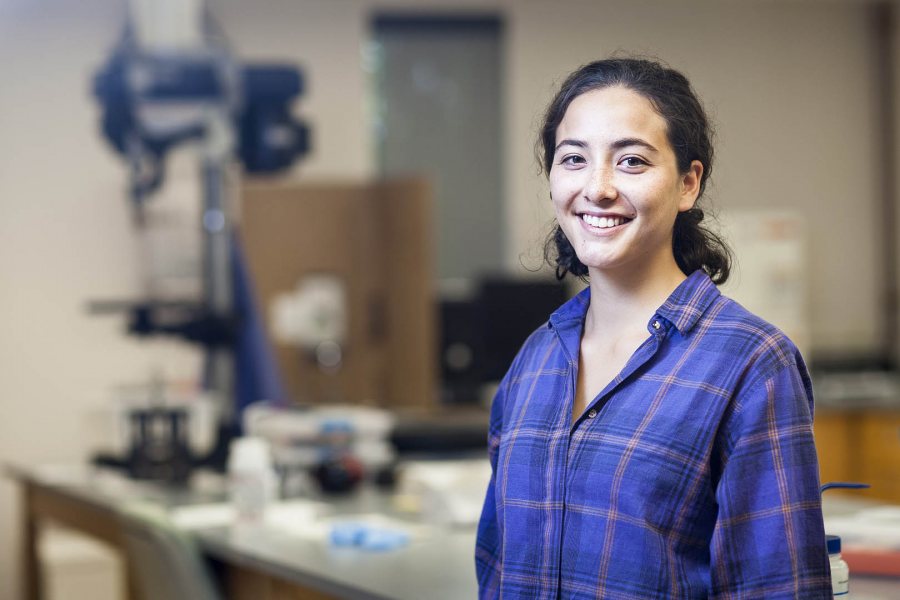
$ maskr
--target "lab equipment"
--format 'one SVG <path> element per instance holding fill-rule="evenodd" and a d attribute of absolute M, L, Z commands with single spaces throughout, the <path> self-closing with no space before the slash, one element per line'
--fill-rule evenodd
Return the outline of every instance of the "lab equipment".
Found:
<path fill-rule="evenodd" d="M 256 437 L 238 437 L 231 442 L 228 465 L 229 490 L 231 501 L 234 507 L 237 520 L 246 523 L 260 523 L 264 519 L 267 507 L 276 497 L 276 477 L 273 467 L 269 444 L 263 439 Z"/>
<path fill-rule="evenodd" d="M 126 312 L 130 315 L 129 332 L 143 336 L 157 334 L 174 335 L 202 346 L 206 353 L 203 384 L 218 397 L 219 440 L 208 456 L 197 459 L 196 464 L 224 468 L 229 440 L 235 433 L 240 407 L 263 397 L 276 397 L 281 388 L 276 366 L 261 329 L 240 247 L 234 242 L 227 196 L 230 166 L 238 161 L 248 173 L 267 173 L 283 170 L 309 151 L 309 126 L 290 115 L 290 104 L 304 91 L 301 71 L 289 65 L 240 65 L 230 52 L 205 0 L 129 0 L 124 34 L 103 69 L 95 76 L 93 92 L 103 108 L 102 131 L 112 147 L 128 161 L 136 226 L 143 226 L 146 199 L 164 183 L 166 153 L 187 142 L 194 142 L 199 149 L 204 198 L 201 217 L 203 241 L 203 299 L 93 302 L 93 312 Z"/>
<path fill-rule="evenodd" d="M 566 289 L 560 282 L 492 276 L 481 278 L 472 291 L 444 290 L 440 308 L 441 328 L 440 363 L 442 379 L 442 401 L 454 405 L 478 403 L 483 400 L 482 387 L 500 381 L 526 338 L 538 327 L 567 299 Z"/>
<path fill-rule="evenodd" d="M 271 326 L 274 337 L 280 343 L 305 350 L 322 371 L 333 372 L 339 369 L 342 363 L 348 328 L 346 284 L 334 274 L 317 273 L 300 278 L 294 291 L 276 296 L 271 307 Z"/>
<path fill-rule="evenodd" d="M 247 434 L 267 439 L 271 445 L 274 464 L 284 479 L 282 483 L 286 490 L 286 495 L 291 495 L 290 489 L 303 485 L 303 479 L 313 476 L 325 492 L 348 492 L 365 477 L 391 465 L 397 456 L 389 441 L 395 418 L 388 411 L 372 407 L 343 405 L 307 408 L 279 406 L 272 403 L 261 402 L 249 406 L 244 412 L 244 429 Z"/>
<path fill-rule="evenodd" d="M 831 573 L 833 592 L 834 597 L 849 598 L 849 568 L 847 564 L 841 557 L 841 537 L 834 535 L 827 535 L 826 539 Z"/>
<path fill-rule="evenodd" d="M 128 0 L 129 17 L 124 34 L 103 70 L 94 79 L 94 93 L 103 108 L 102 129 L 110 144 L 130 162 L 131 191 L 138 213 L 147 197 L 159 188 L 165 177 L 165 155 L 176 146 L 187 141 L 200 141 L 209 195 L 223 195 L 222 167 L 236 157 L 250 173 L 268 173 L 282 170 L 309 151 L 309 126 L 291 116 L 289 106 L 303 91 L 303 76 L 297 68 L 280 64 L 239 65 L 233 58 L 205 0 L 156 0 Z M 208 211 L 203 214 L 206 228 L 219 230 L 226 215 Z M 166 38 L 165 30 L 190 30 L 190 41 Z M 172 10 L 189 3 L 190 10 Z"/>
<path fill-rule="evenodd" d="M 131 411 L 129 418 L 131 425 L 131 446 L 126 466 L 129 475 L 134 478 L 166 481 L 172 483 L 186 483 L 192 469 L 192 455 L 186 438 L 187 418 L 187 410 L 176 408 L 153 407 L 149 409 L 140 409 Z"/>
<path fill-rule="evenodd" d="M 836 535 L 826 535 L 826 543 L 830 566 L 834 598 L 849 598 L 849 568 L 841 555 L 841 538 Z M 852 482 L 830 482 L 820 486 L 820 494 L 829 489 L 861 489 L 870 488 L 868 484 Z"/>
<path fill-rule="evenodd" d="M 93 457 L 93 464 L 124 470 L 132 479 L 153 480 L 173 484 L 186 484 L 200 458 L 205 457 L 214 444 L 215 425 L 214 418 L 215 401 L 191 383 L 177 382 L 168 385 L 157 372 L 149 382 L 116 386 L 113 391 L 114 402 L 97 413 L 97 432 L 103 439 Z"/>
<path fill-rule="evenodd" d="M 900 577 L 900 507 L 893 505 L 879 505 L 870 501 L 854 512 L 827 516 L 825 520 L 826 531 L 841 536 L 842 554 L 856 575 L 872 575 L 895 578 Z"/>

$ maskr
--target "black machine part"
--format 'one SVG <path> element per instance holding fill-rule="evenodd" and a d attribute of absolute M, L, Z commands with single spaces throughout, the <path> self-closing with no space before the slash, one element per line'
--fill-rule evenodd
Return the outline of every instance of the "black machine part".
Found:
<path fill-rule="evenodd" d="M 140 200 L 157 190 L 165 177 L 164 157 L 173 147 L 186 141 L 200 138 L 207 132 L 201 123 L 189 121 L 180 126 L 154 130 L 146 125 L 141 106 L 176 106 L 180 103 L 216 103 L 227 93 L 220 61 L 211 60 L 161 59 L 135 56 L 121 50 L 113 56 L 102 71 L 95 77 L 93 91 L 103 108 L 102 129 L 105 137 L 119 154 L 134 159 L 135 145 L 141 156 L 131 194 Z M 303 78 L 299 69 L 286 65 L 253 65 L 238 69 L 239 93 L 238 107 L 232 115 L 234 130 L 238 132 L 237 153 L 247 173 L 270 173 L 284 170 L 310 150 L 310 125 L 291 116 L 290 105 L 303 92 Z M 143 85 L 134 85 L 136 79 L 147 82 Z M 142 74 L 139 78 L 133 74 L 136 70 Z"/>

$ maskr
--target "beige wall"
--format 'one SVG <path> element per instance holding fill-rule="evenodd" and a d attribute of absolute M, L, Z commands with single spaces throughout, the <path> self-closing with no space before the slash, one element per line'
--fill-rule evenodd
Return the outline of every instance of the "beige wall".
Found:
<path fill-rule="evenodd" d="M 0 3 L 0 173 L 0 415 L 0 463 L 12 460 L 29 463 L 83 459 L 91 442 L 85 430 L 89 424 L 88 410 L 108 401 L 111 385 L 144 379 L 157 367 L 176 377 L 190 367 L 190 353 L 170 342 L 145 345 L 122 335 L 123 321 L 115 317 L 87 317 L 85 309 L 87 299 L 134 296 L 138 288 L 137 250 L 122 193 L 125 184 L 124 171 L 97 136 L 97 110 L 89 95 L 90 77 L 105 56 L 122 15 L 115 2 L 91 0 L 77 4 L 12 0 Z M 12 598 L 17 579 L 13 567 L 16 501 L 13 486 L 0 478 L 0 599 Z M 53 8 L 49 16 L 36 6 Z"/>
<path fill-rule="evenodd" d="M 878 253 L 873 122 L 874 89 L 870 68 L 864 3 L 682 2 L 633 0 L 628 2 L 493 0 L 429 0 L 426 4 L 447 11 L 449 6 L 503 12 L 507 23 L 505 207 L 510 228 L 507 262 L 511 269 L 538 262 L 538 247 L 551 215 L 545 186 L 531 157 L 536 123 L 555 83 L 576 65 L 618 49 L 657 54 L 690 75 L 718 124 L 718 159 L 712 196 L 719 209 L 750 206 L 797 207 L 810 220 L 810 304 L 815 348 L 870 348 L 877 340 Z M 30 462 L 80 459 L 90 450 L 86 412 L 108 401 L 112 384 L 143 379 L 156 367 L 174 376 L 191 374 L 197 357 L 175 343 L 142 344 L 122 336 L 120 319 L 87 317 L 83 306 L 88 298 L 129 296 L 139 292 L 139 260 L 128 218 L 124 168 L 106 148 L 97 131 L 97 108 L 88 93 L 90 80 L 117 36 L 122 13 L 119 1 L 3 0 L 0 4 L 0 168 L 0 407 L 0 459 Z M 230 0 L 221 3 L 221 20 L 241 58 L 294 60 L 305 66 L 310 86 L 301 111 L 315 127 L 314 154 L 297 170 L 301 176 L 362 178 L 374 175 L 375 164 L 367 118 L 366 75 L 359 63 L 373 7 L 423 6 L 412 0 L 270 0 L 253 2 Z M 15 583 L 12 558 L 15 502 L 11 484 L 0 482 L 0 598 L 11 597 Z M 184 179 L 193 176 L 189 158 L 175 172 Z"/>
<path fill-rule="evenodd" d="M 513 269 L 540 264 L 540 246 L 551 218 L 545 185 L 532 158 L 534 136 L 541 112 L 560 79 L 576 65 L 618 50 L 658 55 L 690 76 L 718 125 L 718 155 L 710 201 L 723 212 L 733 207 L 796 207 L 810 220 L 809 308 L 814 347 L 825 350 L 869 348 L 878 341 L 876 292 L 879 269 L 876 204 L 877 190 L 873 108 L 875 104 L 866 3 L 682 2 L 636 1 L 629 3 L 573 1 L 562 4 L 540 0 L 471 0 L 453 3 L 457 10 L 496 11 L 506 16 L 506 139 L 505 204 L 510 228 L 505 262 Z M 375 0 L 309 1 L 271 0 L 263 5 L 232 0 L 222 5 L 221 16 L 242 57 L 295 59 L 307 68 L 310 90 L 302 109 L 315 126 L 315 155 L 298 169 L 305 175 L 368 176 L 374 172 L 373 142 L 367 122 L 367 75 L 359 66 L 369 16 L 376 9 L 429 5 L 446 11 L 447 1 Z"/>

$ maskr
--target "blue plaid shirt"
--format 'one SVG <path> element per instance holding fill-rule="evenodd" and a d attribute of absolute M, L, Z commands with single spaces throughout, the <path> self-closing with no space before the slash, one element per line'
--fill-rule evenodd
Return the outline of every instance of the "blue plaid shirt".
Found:
<path fill-rule="evenodd" d="M 528 339 L 499 387 L 492 409 L 488 448 L 493 472 L 479 526 L 475 558 L 481 598 L 643 598 L 832 598 L 821 510 L 816 453 L 812 433 L 812 395 L 809 375 L 797 348 L 778 330 L 722 295 L 704 272 L 699 271 L 686 278 L 648 322 L 649 337 L 574 424 L 571 419 L 582 329 L 590 297 L 588 289 L 568 302 Z"/>

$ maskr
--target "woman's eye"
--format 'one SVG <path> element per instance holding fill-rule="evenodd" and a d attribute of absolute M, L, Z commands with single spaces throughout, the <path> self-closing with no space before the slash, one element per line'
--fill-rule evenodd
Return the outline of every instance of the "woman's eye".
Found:
<path fill-rule="evenodd" d="M 635 156 L 629 156 L 622 159 L 621 164 L 629 168 L 637 168 L 647 166 L 647 162 L 640 158 Z"/>
<path fill-rule="evenodd" d="M 582 156 L 578 155 L 568 155 L 563 157 L 559 164 L 570 166 L 576 166 L 584 164 L 586 161 Z"/>

